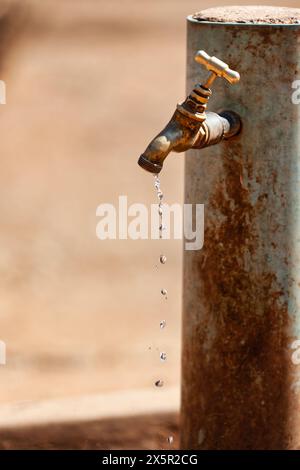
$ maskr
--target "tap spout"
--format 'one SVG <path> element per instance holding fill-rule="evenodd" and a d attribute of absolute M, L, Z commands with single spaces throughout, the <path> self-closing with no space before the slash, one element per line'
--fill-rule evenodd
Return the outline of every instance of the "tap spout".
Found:
<path fill-rule="evenodd" d="M 165 159 L 171 151 L 178 152 L 183 152 L 192 147 L 197 140 L 201 123 L 199 121 L 190 119 L 177 109 L 169 122 L 165 127 L 150 143 L 144 152 L 139 158 L 138 162 L 141 167 L 146 170 L 153 173 L 158 173 L 161 171 Z"/>

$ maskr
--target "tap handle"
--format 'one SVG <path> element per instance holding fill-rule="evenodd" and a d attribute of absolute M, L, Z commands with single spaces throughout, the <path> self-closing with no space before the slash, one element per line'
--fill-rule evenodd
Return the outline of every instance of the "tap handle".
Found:
<path fill-rule="evenodd" d="M 201 50 L 196 53 L 195 57 L 195 61 L 205 66 L 211 73 L 206 82 L 203 86 L 209 88 L 216 77 L 222 77 L 232 84 L 236 83 L 240 80 L 240 76 L 238 72 L 230 69 L 228 65 L 216 57 L 209 56 L 205 51 Z"/>

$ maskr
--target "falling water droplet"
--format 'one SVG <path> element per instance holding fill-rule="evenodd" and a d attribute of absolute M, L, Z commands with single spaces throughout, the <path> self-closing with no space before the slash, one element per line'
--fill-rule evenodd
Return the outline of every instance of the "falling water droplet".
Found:
<path fill-rule="evenodd" d="M 164 383 L 162 379 L 161 381 L 160 379 L 156 381 L 155 384 L 156 387 L 163 387 Z"/>
<path fill-rule="evenodd" d="M 163 224 L 163 193 L 160 187 L 160 183 L 159 176 L 156 174 L 154 177 L 154 184 L 156 191 L 157 197 L 159 201 L 158 205 L 159 225 L 158 223 L 159 233 L 159 238 L 162 239 L 163 237 L 163 231 L 166 227 Z M 164 381 L 160 379 L 155 381 L 154 385 L 159 388 L 164 386 Z M 159 352 L 161 362 L 162 361 L 166 361 L 168 355 L 164 352 Z M 165 264 L 167 260 L 167 257 L 161 253 L 159 260 L 161 264 Z M 160 320 L 160 329 L 165 328 L 166 324 L 166 320 Z M 162 287 L 161 292 L 165 299 L 167 299 L 167 290 Z"/>
<path fill-rule="evenodd" d="M 167 354 L 165 352 L 161 352 L 160 354 L 160 358 L 162 362 L 166 361 L 167 358 Z"/>
<path fill-rule="evenodd" d="M 163 193 L 161 189 L 160 188 L 160 180 L 158 175 L 156 175 L 154 176 L 155 180 L 154 185 L 157 192 L 157 196 L 160 201 L 163 199 Z"/>
<path fill-rule="evenodd" d="M 163 197 L 163 193 L 159 188 L 157 191 L 157 196 L 160 201 L 162 201 Z"/>
<path fill-rule="evenodd" d="M 165 264 L 167 260 L 167 257 L 164 255 L 160 255 L 160 262 L 161 264 Z"/>
<path fill-rule="evenodd" d="M 173 436 L 168 436 L 167 441 L 169 444 L 172 444 L 174 440 Z"/>

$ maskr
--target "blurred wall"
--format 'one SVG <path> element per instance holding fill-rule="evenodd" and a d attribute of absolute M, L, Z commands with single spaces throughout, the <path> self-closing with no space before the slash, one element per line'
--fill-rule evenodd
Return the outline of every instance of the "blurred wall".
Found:
<path fill-rule="evenodd" d="M 29 0 L 16 3 L 17 27 L 10 26 L 15 40 L 9 42 L 3 53 L 2 78 L 7 85 L 7 104 L 1 107 L 0 240 L 0 339 L 7 343 L 7 365 L 0 367 L 1 380 L 0 401 L 26 400 L 92 393 L 109 390 L 151 386 L 156 378 L 164 378 L 167 386 L 179 383 L 180 363 L 181 241 L 99 241 L 96 237 L 96 207 L 103 202 L 117 203 L 119 195 L 128 195 L 128 203 L 141 202 L 148 204 L 156 201 L 152 177 L 139 169 L 135 162 L 150 139 L 168 120 L 176 105 L 185 96 L 185 16 L 213 4 L 190 0 L 84 0 Z M 183 155 L 169 157 L 162 176 L 162 186 L 166 202 L 182 202 L 183 186 Z M 157 267 L 160 252 L 167 254 L 166 266 Z M 167 364 L 160 364 L 158 351 L 167 351 Z M 283 2 L 272 1 L 265 4 L 296 6 L 297 1 Z M 161 298 L 160 287 L 168 289 L 168 302 Z M 160 319 L 167 319 L 167 328 L 161 332 L 159 328 Z"/>

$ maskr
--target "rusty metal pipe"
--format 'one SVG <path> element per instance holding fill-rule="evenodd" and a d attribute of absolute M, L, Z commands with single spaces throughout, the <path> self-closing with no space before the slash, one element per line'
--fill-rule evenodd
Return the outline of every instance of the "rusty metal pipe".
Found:
<path fill-rule="evenodd" d="M 224 59 L 241 73 L 242 79 L 238 87 L 230 87 L 220 80 L 215 82 L 214 109 L 230 109 L 241 115 L 244 131 L 234 139 L 212 148 L 187 151 L 185 173 L 185 203 L 205 203 L 205 233 L 203 250 L 184 252 L 181 443 L 184 449 L 295 449 L 300 447 L 300 364 L 293 359 L 295 340 L 300 340 L 300 139 L 300 105 L 292 104 L 293 82 L 300 78 L 300 11 L 267 7 L 230 8 L 213 10 L 188 19 L 188 41 L 187 84 L 188 90 L 199 78 L 199 69 L 193 58 L 199 48 Z"/>
<path fill-rule="evenodd" d="M 239 133 L 241 128 L 241 121 L 239 117 L 236 113 L 229 111 L 225 111 L 219 114 L 212 112 L 205 113 L 206 117 L 204 122 L 194 121 L 189 120 L 181 114 L 179 110 L 176 110 L 172 118 L 165 128 L 152 140 L 138 161 L 139 165 L 147 171 L 158 174 L 163 169 L 163 163 L 165 159 L 171 151 L 178 152 L 183 152 L 191 148 L 196 149 L 204 148 L 218 143 L 224 139 L 228 139 Z"/>

